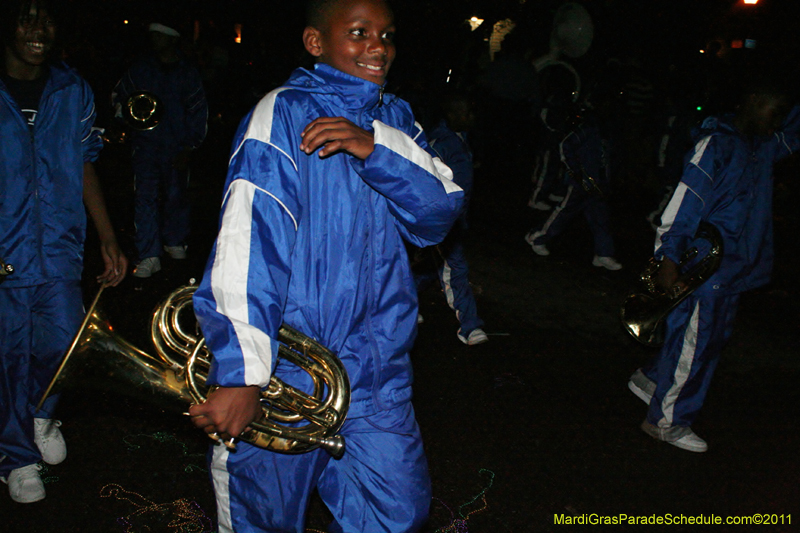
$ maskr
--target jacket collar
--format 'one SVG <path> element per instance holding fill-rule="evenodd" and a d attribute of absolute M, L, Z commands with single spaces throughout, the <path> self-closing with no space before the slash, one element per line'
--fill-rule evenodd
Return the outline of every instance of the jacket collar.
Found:
<path fill-rule="evenodd" d="M 323 63 L 316 63 L 313 72 L 304 71 L 317 82 L 314 84 L 336 98 L 337 104 L 343 108 L 351 110 L 358 110 L 371 109 L 393 98 L 389 95 L 384 95 L 384 86 L 380 86 L 372 82 L 350 75 Z"/>
<path fill-rule="evenodd" d="M 75 72 L 62 62 L 58 62 L 56 63 L 51 63 L 50 67 L 48 87 L 45 89 L 45 93 L 59 90 L 75 82 L 76 78 Z"/>
<path fill-rule="evenodd" d="M 48 78 L 42 97 L 43 99 L 53 93 L 75 82 L 77 78 L 75 73 L 64 62 L 53 62 L 48 64 L 48 71 L 46 75 Z M 5 92 L 9 91 L 0 78 L 0 88 Z"/>

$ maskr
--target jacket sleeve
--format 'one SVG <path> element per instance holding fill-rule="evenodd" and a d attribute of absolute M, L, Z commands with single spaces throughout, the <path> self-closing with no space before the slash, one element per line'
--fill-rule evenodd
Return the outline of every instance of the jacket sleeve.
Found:
<path fill-rule="evenodd" d="M 419 133 L 413 138 L 401 131 L 377 120 L 373 122 L 375 145 L 373 153 L 363 161 L 352 158 L 351 163 L 364 181 L 388 200 L 389 208 L 394 217 L 401 235 L 412 244 L 422 247 L 439 243 L 447 234 L 460 213 L 464 199 L 464 192 L 453 180 L 453 172 L 439 158 L 431 155 L 423 132 L 419 129 Z"/>
<path fill-rule="evenodd" d="M 193 68 L 187 68 L 187 79 L 184 85 L 184 93 L 183 100 L 185 111 L 185 131 L 186 137 L 182 144 L 185 147 L 194 149 L 198 148 L 204 139 L 207 133 L 208 113 L 208 104 L 201 78 L 197 70 Z"/>
<path fill-rule="evenodd" d="M 778 142 L 779 149 L 776 155 L 776 161 L 788 156 L 800 149 L 800 105 L 795 105 L 786 118 L 780 130 L 775 133 L 775 137 Z"/>
<path fill-rule="evenodd" d="M 472 157 L 469 151 L 465 148 L 456 133 L 450 132 L 430 141 L 430 147 L 434 154 L 445 164 L 450 168 L 453 174 L 453 180 L 464 192 L 464 198 L 463 205 L 465 210 L 471 194 L 474 173 Z"/>
<path fill-rule="evenodd" d="M 82 105 L 83 109 L 81 117 L 81 144 L 84 163 L 96 161 L 103 146 L 103 143 L 100 130 L 94 127 L 96 116 L 96 109 L 94 97 L 92 90 L 86 82 L 82 80 Z"/>
<path fill-rule="evenodd" d="M 297 172 L 291 159 L 268 143 L 250 140 L 243 142 L 232 157 L 228 173 L 228 185 L 221 212 L 220 228 L 201 282 L 194 296 L 195 314 L 214 358 L 208 380 L 210 384 L 225 386 L 267 385 L 274 369 L 278 349 L 277 336 L 286 302 L 290 273 L 290 258 L 295 240 L 300 208 L 297 202 Z"/>
<path fill-rule="evenodd" d="M 682 255 L 689 246 L 706 211 L 706 204 L 710 199 L 716 175 L 717 159 L 720 155 L 720 147 L 716 136 L 712 135 L 699 140 L 685 166 L 681 180 L 676 189 L 662 216 L 662 223 L 657 232 L 655 248 L 655 258 L 660 259 L 666 256 L 678 264 Z"/>

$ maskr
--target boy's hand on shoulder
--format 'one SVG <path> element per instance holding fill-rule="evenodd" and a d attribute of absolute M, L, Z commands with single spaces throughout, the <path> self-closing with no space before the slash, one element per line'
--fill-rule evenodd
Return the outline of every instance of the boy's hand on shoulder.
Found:
<path fill-rule="evenodd" d="M 346 152 L 362 160 L 367 158 L 374 151 L 374 135 L 342 117 L 320 117 L 308 124 L 302 133 L 302 140 L 299 148 L 308 155 L 320 148 L 319 157 L 325 157 L 341 151 Z"/>

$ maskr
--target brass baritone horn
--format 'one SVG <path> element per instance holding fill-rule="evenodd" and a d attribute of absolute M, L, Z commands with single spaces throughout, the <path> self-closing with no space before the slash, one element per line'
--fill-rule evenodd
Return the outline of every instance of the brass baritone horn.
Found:
<path fill-rule="evenodd" d="M 67 387 L 108 385 L 125 386 L 126 394 L 177 412 L 185 412 L 187 405 L 205 401 L 211 389 L 205 384 L 212 357 L 202 337 L 187 333 L 182 315 L 191 309 L 191 298 L 197 286 L 187 285 L 174 291 L 155 309 L 151 324 L 151 335 L 157 356 L 153 356 L 137 348 L 117 335 L 98 307 L 102 288 L 98 293 L 58 370 L 38 406 L 52 393 Z M 279 357 L 297 365 L 311 376 L 314 386 L 313 394 L 306 394 L 273 376 L 267 388 L 261 392 L 262 417 L 236 438 L 256 446 L 287 454 L 303 453 L 322 447 L 338 459 L 345 451 L 345 440 L 337 433 L 345 421 L 350 401 L 350 386 L 346 371 L 340 360 L 324 346 L 284 324 L 279 331 Z M 194 313 L 189 313 L 195 326 Z"/>
<path fill-rule="evenodd" d="M 695 240 L 702 239 L 709 241 L 711 245 L 709 252 L 694 265 L 680 274 L 678 281 L 683 284 L 684 288 L 668 292 L 658 288 L 655 282 L 661 263 L 652 257 L 639 277 L 640 287 L 627 297 L 621 310 L 621 320 L 627 332 L 636 340 L 649 347 L 657 347 L 663 345 L 665 334 L 664 320 L 673 309 L 714 274 L 719 267 L 723 257 L 723 241 L 719 231 L 713 224 L 701 222 L 695 235 Z M 686 251 L 681 258 L 680 267 L 684 267 L 697 257 L 698 251 L 696 246 Z"/>
<path fill-rule="evenodd" d="M 159 124 L 164 112 L 163 102 L 153 93 L 146 91 L 140 91 L 131 95 L 122 106 L 122 115 L 127 124 L 135 130 L 143 131 L 152 130 Z"/>

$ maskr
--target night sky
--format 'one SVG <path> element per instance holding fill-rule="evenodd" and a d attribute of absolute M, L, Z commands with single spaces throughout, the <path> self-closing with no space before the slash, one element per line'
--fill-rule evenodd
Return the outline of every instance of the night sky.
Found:
<path fill-rule="evenodd" d="M 188 0 L 169 2 L 150 0 L 72 0 L 70 29 L 66 48 L 68 61 L 104 94 L 132 59 L 146 49 L 145 27 L 156 15 L 179 27 L 185 36 L 184 45 L 199 61 L 208 61 L 204 57 L 212 44 L 225 48 L 229 54 L 229 69 L 224 75 L 251 86 L 248 91 L 262 93 L 282 83 L 294 68 L 310 64 L 300 41 L 303 24 L 303 2 L 292 0 Z M 760 0 L 758 6 L 743 6 L 743 0 L 587 0 L 582 3 L 592 16 L 596 35 L 588 54 L 573 62 L 583 72 L 603 70 L 609 59 L 638 55 L 657 77 L 674 65 L 687 72 L 703 70 L 708 59 L 701 56 L 700 50 L 716 46 L 722 60 L 775 61 L 790 71 L 800 62 L 796 40 L 800 3 L 796 0 Z M 517 23 L 516 31 L 530 51 L 528 56 L 535 57 L 546 51 L 553 13 L 563 0 L 393 0 L 398 29 L 397 40 L 398 56 L 389 78 L 390 90 L 398 92 L 420 83 L 443 83 L 451 71 L 453 82 L 470 81 L 485 63 L 492 23 L 509 17 Z M 755 50 L 729 50 L 732 40 L 755 39 Z M 471 15 L 486 19 L 482 26 L 472 33 L 466 21 Z M 234 44 L 234 24 L 242 24 L 242 44 Z M 193 43 L 196 26 L 199 31 L 199 40 Z"/>

